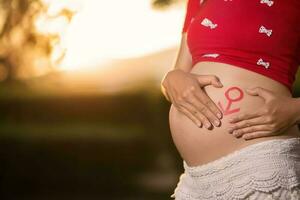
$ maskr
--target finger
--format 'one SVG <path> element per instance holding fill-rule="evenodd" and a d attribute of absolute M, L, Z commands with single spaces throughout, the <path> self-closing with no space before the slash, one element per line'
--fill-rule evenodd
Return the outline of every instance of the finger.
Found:
<path fill-rule="evenodd" d="M 236 130 L 235 130 L 232 132 L 233 136 L 238 137 L 239 137 L 245 134 L 261 131 L 270 131 L 269 126 L 265 125 L 255 125 L 257 126 L 252 126 Z"/>
<path fill-rule="evenodd" d="M 207 117 L 204 115 L 198 110 L 197 109 L 194 105 L 195 104 L 192 104 L 188 102 L 183 102 L 184 107 L 188 109 L 198 120 L 202 122 L 207 129 L 211 128 L 211 124 Z"/>
<path fill-rule="evenodd" d="M 199 89 L 195 91 L 194 94 L 196 98 L 209 109 L 216 118 L 221 119 L 223 115 L 221 110 L 220 109 L 208 96 L 202 89 L 198 88 Z"/>
<path fill-rule="evenodd" d="M 178 99 L 178 107 L 183 107 L 189 111 L 193 116 L 197 118 L 200 123 L 201 123 L 200 126 L 203 124 L 206 126 L 204 127 L 210 128 L 211 126 L 210 122 L 209 121 L 203 114 L 199 113 L 199 112 L 195 106 L 193 104 L 189 103 L 189 99 L 193 98 L 193 94 L 192 96 L 191 93 L 186 93 L 186 95 L 183 95 L 183 97 L 178 96 L 177 101 Z"/>
<path fill-rule="evenodd" d="M 195 97 L 194 93 L 196 92 L 186 92 L 181 96 L 183 97 L 179 98 L 181 104 L 182 104 L 191 112 L 200 120 L 201 120 L 207 129 L 209 129 L 211 128 L 211 124 L 209 120 L 205 114 L 207 111 L 204 110 L 209 110 Z M 196 87 L 196 89 L 200 90 L 201 93 L 202 91 L 198 88 L 200 87 Z M 197 114 L 196 116 L 196 112 L 197 110 Z"/>
<path fill-rule="evenodd" d="M 231 133 L 235 130 L 245 128 L 247 128 L 251 126 L 260 125 L 266 124 L 268 121 L 264 118 L 266 117 L 258 117 L 246 120 L 242 120 L 233 124 L 230 125 L 227 130 Z"/>
<path fill-rule="evenodd" d="M 193 109 L 187 108 L 189 109 L 185 108 L 190 105 L 185 106 L 187 105 L 185 103 L 182 99 L 178 98 L 176 91 L 172 91 L 170 97 L 173 104 L 176 108 L 177 110 L 181 112 L 191 120 L 199 127 L 200 127 L 202 126 L 202 122 L 193 115 L 192 110 Z"/>
<path fill-rule="evenodd" d="M 257 111 L 253 113 L 243 113 L 233 117 L 228 120 L 231 123 L 236 123 L 243 120 L 251 119 L 253 118 L 262 116 L 264 114 L 260 111 Z"/>
<path fill-rule="evenodd" d="M 194 114 L 198 117 L 197 118 L 201 119 L 201 120 L 206 128 L 209 129 L 210 129 L 212 125 L 205 115 L 202 114 L 202 113 L 198 111 Z"/>
<path fill-rule="evenodd" d="M 202 122 L 196 117 L 193 115 L 191 111 L 184 106 L 182 104 L 182 106 L 180 105 L 177 109 L 180 111 L 191 120 L 199 127 L 203 126 L 202 125 Z"/>
<path fill-rule="evenodd" d="M 199 116 L 201 116 L 201 115 L 206 118 L 205 119 L 204 125 L 205 124 L 207 128 L 210 128 L 212 122 L 215 126 L 219 126 L 220 125 L 220 121 L 219 120 L 211 111 L 206 105 L 199 101 L 195 96 L 191 96 L 188 100 L 188 104 L 189 103 L 195 107 L 198 111 L 199 112 Z"/>
<path fill-rule="evenodd" d="M 197 75 L 199 74 L 195 75 L 198 82 L 201 88 L 202 87 L 203 87 L 207 85 L 212 85 L 219 88 L 222 87 L 223 87 L 223 85 L 220 80 L 219 77 L 218 77 L 214 75 Z"/>
<path fill-rule="evenodd" d="M 270 131 L 259 131 L 261 132 L 250 133 L 243 135 L 242 138 L 246 140 L 258 138 L 263 137 L 273 136 L 275 134 L 271 134 Z"/>
<path fill-rule="evenodd" d="M 253 88 L 249 89 L 251 88 L 246 89 L 246 92 L 250 95 L 256 96 L 260 96 L 264 98 L 265 100 L 269 100 L 269 99 L 273 98 L 274 94 L 272 91 L 261 87 L 254 87 L 256 88 Z"/>

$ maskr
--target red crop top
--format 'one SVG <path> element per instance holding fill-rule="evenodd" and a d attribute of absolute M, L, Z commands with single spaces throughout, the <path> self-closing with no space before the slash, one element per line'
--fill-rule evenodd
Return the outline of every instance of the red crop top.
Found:
<path fill-rule="evenodd" d="M 182 33 L 187 32 L 187 42 L 192 58 L 193 66 L 200 61 L 210 61 L 226 63 L 253 71 L 271 78 L 285 85 L 291 92 L 300 61 L 300 0 L 294 0 L 204 0 L 188 0 L 186 8 L 186 14 L 184 23 Z"/>

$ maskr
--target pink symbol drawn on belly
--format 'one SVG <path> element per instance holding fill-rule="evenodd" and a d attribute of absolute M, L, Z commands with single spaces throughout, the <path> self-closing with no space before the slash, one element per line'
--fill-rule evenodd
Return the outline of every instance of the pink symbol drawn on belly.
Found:
<path fill-rule="evenodd" d="M 226 109 L 224 109 L 224 108 L 220 102 L 219 100 L 218 104 L 219 106 L 222 110 L 224 115 L 233 114 L 231 113 L 237 112 L 241 109 L 240 108 L 232 109 L 230 109 L 232 105 L 233 102 L 235 102 L 239 101 L 243 98 L 244 94 L 242 90 L 240 88 L 236 87 L 232 87 L 228 89 L 225 93 L 226 99 L 227 97 L 228 103 Z M 231 90 L 232 91 L 233 91 L 235 90 L 240 94 L 235 98 L 231 98 L 229 94 Z"/>

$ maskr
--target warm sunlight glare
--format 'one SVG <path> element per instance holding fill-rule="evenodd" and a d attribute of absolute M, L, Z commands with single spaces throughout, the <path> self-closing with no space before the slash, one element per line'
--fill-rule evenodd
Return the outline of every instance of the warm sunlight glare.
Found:
<path fill-rule="evenodd" d="M 158 11 L 151 9 L 151 0 L 111 0 L 107 1 L 101 0 L 71 0 L 67 1 L 55 0 L 43 0 L 49 2 L 52 10 L 58 9 L 62 6 L 80 5 L 77 13 L 62 36 L 62 40 L 61 45 L 67 49 L 66 55 L 60 67 L 65 70 L 70 70 L 98 66 L 112 59 L 136 57 L 178 44 L 181 35 L 180 28 L 182 24 L 184 11 L 182 6 L 175 6 L 165 11 Z M 58 29 L 62 29 L 64 22 L 61 21 L 56 25 Z"/>

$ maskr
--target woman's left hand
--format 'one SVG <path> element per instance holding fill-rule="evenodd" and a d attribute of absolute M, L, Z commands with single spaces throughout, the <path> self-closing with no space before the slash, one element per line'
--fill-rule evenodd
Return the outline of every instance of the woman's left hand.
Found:
<path fill-rule="evenodd" d="M 262 107 L 255 111 L 247 113 L 243 113 L 228 120 L 232 123 L 228 130 L 230 134 L 231 132 L 236 138 L 241 136 L 245 139 L 251 139 L 261 137 L 278 135 L 288 128 L 297 123 L 297 118 L 299 118 L 297 111 L 296 107 L 296 99 L 290 97 L 284 96 L 280 96 L 269 90 L 260 87 L 256 87 L 245 91 L 250 95 L 255 96 L 259 96 L 263 98 L 265 103 Z"/>

